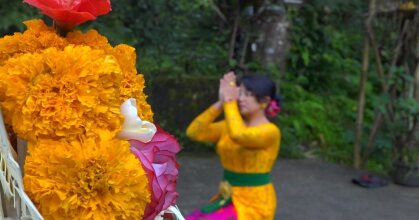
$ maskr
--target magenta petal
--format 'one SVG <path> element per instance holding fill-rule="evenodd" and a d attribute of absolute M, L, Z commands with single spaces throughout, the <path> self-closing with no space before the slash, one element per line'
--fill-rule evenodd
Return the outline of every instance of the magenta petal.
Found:
<path fill-rule="evenodd" d="M 132 153 L 140 159 L 144 168 L 148 175 L 151 189 L 152 189 L 152 196 L 150 204 L 146 208 L 143 218 L 146 220 L 153 220 L 155 216 L 175 203 L 178 196 L 176 189 L 178 170 L 179 164 L 177 163 L 175 155 L 180 151 L 180 147 L 176 139 L 157 125 L 157 131 L 153 138 L 150 142 L 146 143 L 134 140 L 130 140 L 131 149 Z"/>
<path fill-rule="evenodd" d="M 153 167 L 155 171 L 157 177 L 158 175 L 158 177 L 161 176 L 167 169 L 167 164 L 153 164 Z"/>

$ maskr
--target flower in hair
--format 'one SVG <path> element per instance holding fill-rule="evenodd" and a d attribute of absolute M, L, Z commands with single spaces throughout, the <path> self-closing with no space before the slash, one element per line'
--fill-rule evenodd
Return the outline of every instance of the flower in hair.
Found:
<path fill-rule="evenodd" d="M 272 100 L 269 104 L 269 105 L 266 110 L 266 112 L 267 116 L 271 117 L 275 117 L 281 110 L 281 108 L 278 104 L 276 100 Z"/>

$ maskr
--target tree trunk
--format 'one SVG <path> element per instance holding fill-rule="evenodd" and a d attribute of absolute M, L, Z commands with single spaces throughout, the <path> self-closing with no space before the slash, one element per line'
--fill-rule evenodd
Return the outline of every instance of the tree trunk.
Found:
<path fill-rule="evenodd" d="M 286 67 L 286 55 L 289 47 L 288 32 L 289 23 L 288 21 L 286 12 L 284 8 L 277 4 L 266 3 L 260 8 L 253 26 L 255 36 L 256 40 L 251 43 L 251 51 L 252 59 L 258 61 L 266 68 L 268 68 L 273 65 L 279 66 L 280 76 L 284 75 Z"/>

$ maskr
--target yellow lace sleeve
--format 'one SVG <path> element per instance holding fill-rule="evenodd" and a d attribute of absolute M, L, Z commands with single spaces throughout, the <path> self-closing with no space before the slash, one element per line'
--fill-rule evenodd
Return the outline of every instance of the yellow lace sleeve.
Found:
<path fill-rule="evenodd" d="M 252 127 L 247 127 L 244 122 L 240 114 L 237 103 L 236 101 L 224 103 L 224 110 L 225 118 L 227 125 L 228 132 L 231 139 L 244 147 L 251 148 L 262 148 L 272 146 L 272 144 L 279 140 L 280 136 L 278 128 L 270 123 L 262 126 Z"/>
<path fill-rule="evenodd" d="M 204 142 L 217 142 L 221 135 L 222 130 L 224 122 L 220 121 L 221 122 L 212 122 L 222 113 L 216 107 L 212 106 L 196 117 L 188 127 L 186 132 L 187 136 L 194 140 Z"/>

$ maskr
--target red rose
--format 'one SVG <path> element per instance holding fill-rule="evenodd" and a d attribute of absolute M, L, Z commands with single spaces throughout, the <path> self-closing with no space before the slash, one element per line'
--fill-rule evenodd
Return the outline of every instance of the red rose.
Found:
<path fill-rule="evenodd" d="M 24 0 L 24 2 L 35 7 L 40 9 L 42 13 L 52 18 L 61 27 L 68 30 L 73 28 L 74 26 L 90 20 L 94 20 L 98 16 L 106 14 L 111 10 L 110 0 Z"/>
<path fill-rule="evenodd" d="M 180 150 L 180 146 L 175 138 L 163 130 L 159 127 L 157 127 L 157 131 L 153 138 L 150 142 L 145 143 L 135 140 L 130 140 L 131 148 L 131 152 L 138 157 L 141 161 L 144 169 L 148 175 L 152 193 L 151 203 L 146 208 L 143 218 L 146 220 L 151 220 L 162 211 L 167 209 L 171 205 L 175 203 L 178 196 L 176 189 L 176 184 L 178 173 L 178 164 L 174 155 Z"/>

